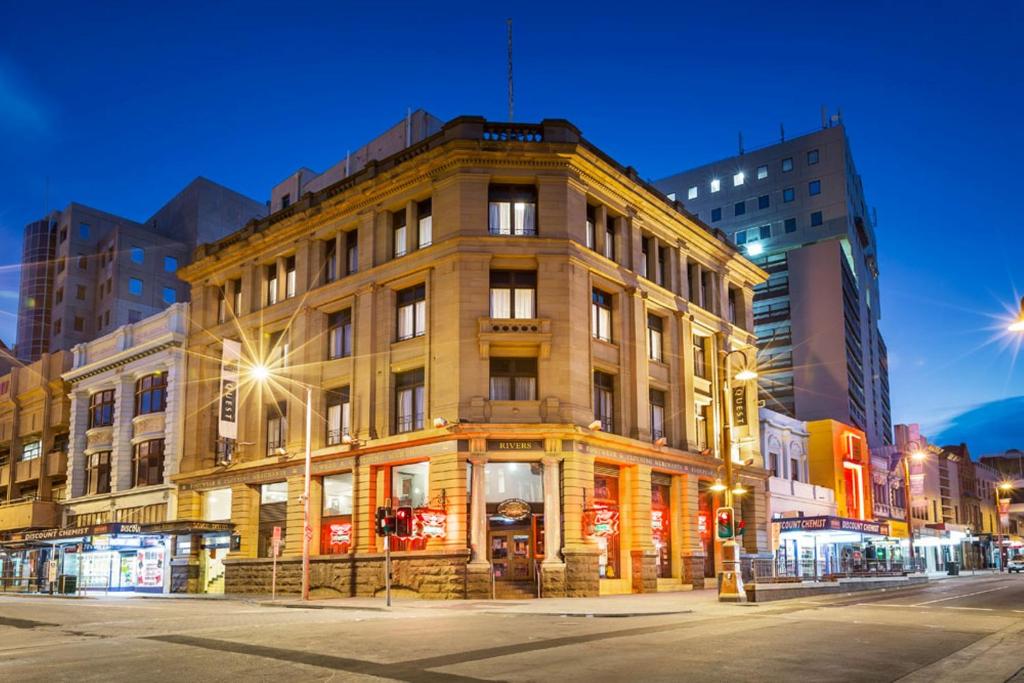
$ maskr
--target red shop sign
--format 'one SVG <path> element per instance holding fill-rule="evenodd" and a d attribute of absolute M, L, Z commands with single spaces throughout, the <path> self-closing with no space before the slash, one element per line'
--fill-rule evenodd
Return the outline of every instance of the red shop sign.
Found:
<path fill-rule="evenodd" d="M 662 532 L 667 531 L 669 523 L 668 518 L 667 511 L 658 509 L 652 509 L 651 513 L 652 521 L 651 527 L 653 532 Z"/>
<path fill-rule="evenodd" d="M 584 511 L 583 522 L 584 520 L 584 535 L 590 537 L 608 537 L 616 535 L 619 529 L 619 511 L 604 507 L 596 507 Z"/>
<path fill-rule="evenodd" d="M 330 533 L 330 545 L 350 545 L 352 537 L 352 523 L 344 522 L 346 523 L 335 523 L 329 525 Z"/>
<path fill-rule="evenodd" d="M 414 536 L 422 538 L 444 538 L 446 535 L 446 512 L 442 510 L 420 508 L 415 511 L 414 520 L 415 520 L 414 531 Z"/>

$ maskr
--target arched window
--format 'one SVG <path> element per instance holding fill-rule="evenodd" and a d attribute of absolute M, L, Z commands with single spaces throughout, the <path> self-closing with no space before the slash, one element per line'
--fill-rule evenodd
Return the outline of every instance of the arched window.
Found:
<path fill-rule="evenodd" d="M 136 384 L 135 416 L 164 411 L 166 406 L 166 390 L 167 384 L 166 373 L 160 372 L 141 377 Z"/>

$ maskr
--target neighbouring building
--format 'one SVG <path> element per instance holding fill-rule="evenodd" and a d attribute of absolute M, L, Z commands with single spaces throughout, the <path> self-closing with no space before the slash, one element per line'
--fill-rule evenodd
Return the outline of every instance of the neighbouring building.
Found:
<path fill-rule="evenodd" d="M 306 386 L 312 397 L 311 587 L 319 595 L 373 595 L 383 589 L 383 539 L 375 533 L 374 512 L 387 501 L 414 509 L 414 531 L 395 548 L 394 586 L 427 597 L 485 597 L 492 594 L 520 596 L 578 596 L 663 590 L 704 583 L 720 559 L 710 530 L 720 499 L 708 489 L 722 474 L 722 372 L 737 373 L 743 358 L 722 369 L 722 350 L 740 350 L 753 361 L 752 288 L 765 278 L 719 231 L 706 227 L 591 144 L 566 120 L 546 120 L 539 124 L 494 124 L 477 117 L 460 117 L 408 148 L 369 164 L 219 241 L 198 248 L 196 260 L 179 273 L 193 288 L 186 404 L 196 407 L 187 427 L 178 484 L 179 519 L 221 521 L 227 505 L 235 532 L 225 564 L 227 592 L 269 591 L 275 537 L 283 539 L 277 589 L 299 590 L 303 531 L 303 460 Z M 738 479 L 750 490 L 738 505 L 748 554 L 768 551 L 765 481 L 759 450 L 756 391 L 748 391 L 735 405 L 734 457 Z M 235 437 L 219 433 L 221 372 L 222 339 L 242 342 Z M 257 365 L 270 368 L 271 378 L 260 384 L 246 371 Z M 191 567 L 202 563 L 200 545 L 192 543 Z"/>
<path fill-rule="evenodd" d="M 60 522 L 59 502 L 65 497 L 67 489 L 67 457 L 70 407 L 66 386 L 60 375 L 71 366 L 71 353 L 45 353 L 34 363 L 13 368 L 0 378 L 0 583 L 7 589 L 34 590 L 46 583 L 46 563 L 51 557 L 50 545 L 25 540 L 22 535 L 59 526 Z"/>
<path fill-rule="evenodd" d="M 655 184 L 702 220 L 728 234 L 738 248 L 769 273 L 769 279 L 755 288 L 754 320 L 759 350 L 760 386 L 767 407 L 803 420 L 833 419 L 863 429 L 872 447 L 892 443 L 887 352 L 878 324 L 881 316 L 875 227 L 854 162 L 844 124 L 833 120 L 816 132 L 752 150 L 665 178 Z"/>
<path fill-rule="evenodd" d="M 262 204 L 204 178 L 195 179 L 143 224 L 77 203 L 26 225 L 22 250 L 22 273 L 19 297 L 16 355 L 21 362 L 31 362 L 47 351 L 66 350 L 130 323 L 137 322 L 179 301 L 187 301 L 189 290 L 176 276 L 177 269 L 188 262 L 197 243 L 215 240 L 237 229 L 250 220 L 265 215 L 267 209 Z"/>

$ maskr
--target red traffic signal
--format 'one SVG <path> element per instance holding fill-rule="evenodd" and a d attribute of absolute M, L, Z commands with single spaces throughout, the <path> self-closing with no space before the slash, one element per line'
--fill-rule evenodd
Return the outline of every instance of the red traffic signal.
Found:
<path fill-rule="evenodd" d="M 720 539 L 731 539 L 734 535 L 734 512 L 732 508 L 724 507 L 716 510 L 716 517 L 717 537 Z"/>
<path fill-rule="evenodd" d="M 413 535 L 413 509 L 410 507 L 399 507 L 396 511 L 395 517 L 394 534 L 400 538 L 411 538 Z"/>
<path fill-rule="evenodd" d="M 391 508 L 385 507 L 378 507 L 376 511 L 375 522 L 376 520 L 376 532 L 378 536 L 388 536 L 394 533 L 395 529 L 395 517 L 394 512 Z"/>

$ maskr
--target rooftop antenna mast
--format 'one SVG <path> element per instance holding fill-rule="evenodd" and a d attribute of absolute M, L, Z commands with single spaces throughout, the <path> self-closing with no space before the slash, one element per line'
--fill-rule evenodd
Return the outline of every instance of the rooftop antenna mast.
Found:
<path fill-rule="evenodd" d="M 512 19 L 508 17 L 507 22 L 507 78 L 508 100 L 508 116 L 507 121 L 512 122 L 514 119 L 514 99 L 513 76 L 513 54 L 512 31 Z"/>

